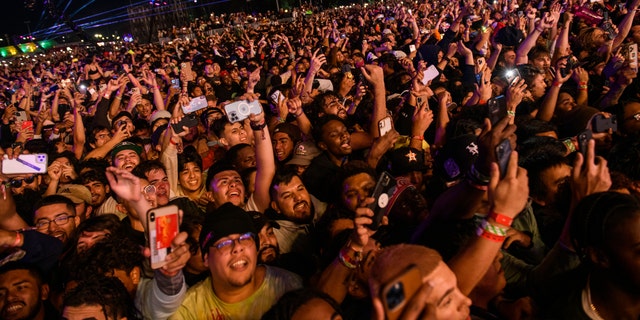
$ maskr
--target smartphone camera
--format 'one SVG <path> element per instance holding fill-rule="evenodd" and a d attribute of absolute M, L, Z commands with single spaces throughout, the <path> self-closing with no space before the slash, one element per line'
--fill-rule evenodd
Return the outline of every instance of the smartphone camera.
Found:
<path fill-rule="evenodd" d="M 154 212 L 150 212 L 149 216 L 149 220 L 152 222 L 156 221 L 155 220 L 155 214 Z"/>
<path fill-rule="evenodd" d="M 397 282 L 390 288 L 385 297 L 388 308 L 392 310 L 394 309 L 403 303 L 405 299 L 404 291 L 404 287 L 402 282 Z"/>

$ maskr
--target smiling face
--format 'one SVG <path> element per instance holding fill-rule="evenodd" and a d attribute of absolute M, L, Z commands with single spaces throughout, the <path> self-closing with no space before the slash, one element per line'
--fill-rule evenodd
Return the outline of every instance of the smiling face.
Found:
<path fill-rule="evenodd" d="M 64 243 L 66 243 L 77 226 L 80 222 L 80 218 L 76 215 L 75 208 L 70 208 L 64 203 L 58 203 L 54 204 L 46 205 L 39 208 L 35 211 L 34 218 L 35 224 L 44 223 L 43 227 L 36 229 L 40 232 L 57 238 Z M 64 217 L 68 218 L 66 221 L 62 222 Z M 58 224 L 53 220 L 58 219 Z M 49 222 L 47 227 L 45 222 Z"/>
<path fill-rule="evenodd" d="M 205 255 L 205 264 L 210 270 L 213 282 L 215 287 L 219 285 L 223 288 L 241 288 L 251 283 L 254 279 L 254 275 L 257 265 L 257 251 L 254 239 L 247 243 L 236 241 L 242 235 L 238 234 L 233 234 L 220 239 L 210 247 L 207 255 Z M 228 252 L 224 252 L 215 246 L 227 240 L 235 240 Z"/>
<path fill-rule="evenodd" d="M 187 191 L 191 192 L 198 191 L 202 186 L 203 179 L 202 178 L 202 173 L 201 169 L 197 166 L 195 162 L 189 162 L 184 165 L 183 170 L 179 174 L 179 182 L 182 188 Z"/>
<path fill-rule="evenodd" d="M 120 169 L 123 169 L 128 171 L 132 171 L 140 162 L 140 157 L 135 151 L 131 150 L 123 150 L 118 152 L 114 158 L 114 166 Z"/>
<path fill-rule="evenodd" d="M 227 202 L 230 202 L 237 206 L 242 206 L 244 203 L 244 199 L 245 189 L 241 178 L 237 171 L 232 170 L 228 170 L 217 173 L 212 180 L 210 187 L 213 194 L 213 199 L 218 207 Z"/>
<path fill-rule="evenodd" d="M 282 161 L 288 158 L 292 153 L 294 149 L 294 143 L 291 139 L 288 134 L 281 132 L 277 132 L 274 136 L 272 141 L 274 149 L 274 151 L 278 161 Z"/>
<path fill-rule="evenodd" d="M 0 318 L 8 320 L 29 319 L 34 319 L 38 317 L 44 318 L 44 309 L 42 303 L 43 300 L 47 299 L 48 293 L 48 286 L 44 285 L 40 287 L 37 280 L 28 270 L 19 269 L 17 270 L 12 270 L 0 275 Z"/>
<path fill-rule="evenodd" d="M 273 187 L 276 192 L 276 196 L 272 204 L 272 208 L 279 214 L 283 215 L 288 220 L 299 223 L 310 223 L 313 217 L 310 195 L 299 177 L 293 176 L 289 183 L 281 183 Z"/>
<path fill-rule="evenodd" d="M 91 206 L 97 207 L 101 205 L 107 198 L 110 191 L 109 185 L 106 185 L 99 181 L 91 181 L 84 184 L 84 186 L 88 188 L 91 194 Z"/>
<path fill-rule="evenodd" d="M 153 169 L 145 174 L 148 180 L 151 185 L 155 186 L 156 190 L 155 194 L 157 203 L 157 205 L 162 206 L 166 205 L 169 201 L 170 192 L 170 188 L 168 178 L 164 170 L 160 169 Z"/>

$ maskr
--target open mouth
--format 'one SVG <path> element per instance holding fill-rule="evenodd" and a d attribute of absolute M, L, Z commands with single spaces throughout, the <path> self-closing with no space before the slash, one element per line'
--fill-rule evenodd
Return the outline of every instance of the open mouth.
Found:
<path fill-rule="evenodd" d="M 230 264 L 231 269 L 236 270 L 241 270 L 245 269 L 248 265 L 249 262 L 247 260 L 243 259 L 240 259 L 235 261 Z"/>
<path fill-rule="evenodd" d="M 6 314 L 16 314 L 20 312 L 25 306 L 25 304 L 21 302 L 14 302 L 5 307 Z"/>

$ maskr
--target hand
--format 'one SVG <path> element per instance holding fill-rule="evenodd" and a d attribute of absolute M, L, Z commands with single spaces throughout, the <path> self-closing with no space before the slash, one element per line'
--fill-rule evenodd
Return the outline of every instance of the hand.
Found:
<path fill-rule="evenodd" d="M 303 114 L 304 112 L 302 107 L 302 103 L 301 99 L 296 97 L 297 98 L 287 99 L 286 104 L 288 113 L 291 114 L 295 115 L 297 117 Z"/>
<path fill-rule="evenodd" d="M 365 79 L 376 89 L 380 88 L 384 89 L 384 76 L 382 68 L 378 66 L 374 65 L 366 65 L 363 67 L 361 67 L 361 71 Z"/>
<path fill-rule="evenodd" d="M 572 74 L 572 78 L 575 83 L 588 83 L 589 79 L 589 75 L 587 71 L 581 67 L 578 67 L 573 70 Z"/>
<path fill-rule="evenodd" d="M 113 167 L 108 167 L 106 171 L 106 176 L 112 191 L 116 193 L 122 200 L 134 202 L 143 201 L 147 200 L 142 196 L 140 179 L 131 173 L 131 172 Z"/>
<path fill-rule="evenodd" d="M 434 118 L 433 111 L 429 109 L 427 99 L 423 99 L 422 105 L 417 106 L 412 119 L 413 124 L 412 127 L 412 135 L 417 136 L 423 136 L 425 131 L 426 131 L 433 121 Z"/>
<path fill-rule="evenodd" d="M 310 72 L 315 75 L 327 61 L 326 57 L 323 53 L 319 53 L 320 49 L 317 49 L 313 54 L 311 57 L 310 62 L 309 72 Z"/>
<path fill-rule="evenodd" d="M 562 84 L 569 80 L 571 77 L 571 72 L 570 72 L 565 76 L 563 76 L 561 70 L 565 68 L 566 68 L 568 58 L 562 58 L 564 59 L 559 59 L 556 64 L 554 82 L 556 82 Z"/>
<path fill-rule="evenodd" d="M 515 150 L 515 141 L 516 139 L 515 134 L 516 126 L 510 123 L 509 117 L 502 118 L 493 128 L 489 119 L 485 119 L 484 127 L 478 138 L 478 144 L 479 152 L 475 164 L 475 168 L 483 174 L 488 176 L 491 169 L 491 163 L 496 162 L 495 151 L 496 146 L 505 139 L 510 139 L 512 142 L 512 150 Z"/>
<path fill-rule="evenodd" d="M 367 227 L 373 223 L 374 212 L 367 206 L 375 201 L 375 199 L 370 197 L 364 200 L 360 205 L 360 207 L 356 208 L 354 222 L 354 230 L 350 237 L 352 247 L 357 250 L 363 249 L 368 243 L 370 238 L 375 234 L 376 230 L 372 230 Z M 382 219 L 381 225 L 385 225 L 388 224 L 388 220 L 386 216 Z"/>
<path fill-rule="evenodd" d="M 583 158 L 582 153 L 577 153 L 572 172 L 571 180 L 572 202 L 575 204 L 588 195 L 599 192 L 603 192 L 609 190 L 612 182 L 606 160 L 599 156 L 595 157 L 595 140 L 589 140 L 587 148 L 586 159 Z"/>
<path fill-rule="evenodd" d="M 527 86 L 524 80 L 525 79 L 521 79 L 515 83 L 508 88 L 505 96 L 507 108 L 508 112 L 509 111 L 515 112 L 516 108 L 522 101 L 524 97 Z M 513 123 L 512 121 L 509 123 Z M 513 121 L 513 117 L 512 118 Z"/>
<path fill-rule="evenodd" d="M 544 17 L 541 19 L 536 27 L 537 28 L 544 30 L 546 30 L 552 28 L 554 25 L 556 20 L 548 13 L 546 13 Z"/>
<path fill-rule="evenodd" d="M 62 174 L 62 168 L 59 162 L 54 162 L 47 168 L 47 173 L 49 177 L 52 181 L 59 181 Z"/>
<path fill-rule="evenodd" d="M 461 40 L 460 40 L 457 45 L 457 53 L 464 57 L 469 57 L 473 55 L 471 49 L 467 48 Z"/>
<path fill-rule="evenodd" d="M 489 201 L 492 205 L 492 211 L 500 213 L 511 218 L 515 218 L 524 208 L 528 200 L 529 191 L 527 171 L 524 168 L 518 167 L 518 153 L 514 150 L 510 156 L 506 174 L 503 179 L 500 179 L 500 171 L 497 163 L 493 162 L 491 166 L 490 182 L 488 191 Z"/>
<path fill-rule="evenodd" d="M 248 85 L 248 87 L 252 88 L 259 82 L 261 77 L 260 74 L 262 67 L 259 67 L 249 74 Z"/>
<path fill-rule="evenodd" d="M 480 85 L 475 84 L 476 92 L 480 99 L 486 101 L 490 99 L 493 93 L 491 85 L 491 80 L 492 70 L 489 68 L 484 68 L 481 74 Z"/>
<path fill-rule="evenodd" d="M 187 263 L 191 257 L 189 246 L 186 242 L 188 235 L 187 233 L 183 231 L 178 234 L 173 240 L 171 244 L 172 251 L 165 258 L 165 265 L 158 270 L 166 276 L 172 277 L 178 274 L 184 267 Z M 180 216 L 182 216 L 182 210 L 180 210 Z"/>
<path fill-rule="evenodd" d="M 508 249 L 512 244 L 516 243 L 524 248 L 528 248 L 531 244 L 532 238 L 527 234 L 512 228 L 507 230 L 507 236 L 503 244 L 503 249 Z"/>

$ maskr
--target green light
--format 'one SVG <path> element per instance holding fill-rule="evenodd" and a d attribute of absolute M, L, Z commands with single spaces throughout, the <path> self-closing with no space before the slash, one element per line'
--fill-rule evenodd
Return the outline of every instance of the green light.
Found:
<path fill-rule="evenodd" d="M 38 41 L 38 45 L 43 49 L 49 49 L 53 47 L 56 43 L 55 41 L 51 40 L 43 40 L 39 42 Z"/>

